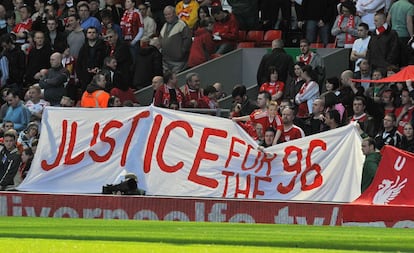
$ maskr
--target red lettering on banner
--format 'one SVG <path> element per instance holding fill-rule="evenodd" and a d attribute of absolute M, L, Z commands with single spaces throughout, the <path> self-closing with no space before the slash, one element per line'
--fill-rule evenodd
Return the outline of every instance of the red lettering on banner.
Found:
<path fill-rule="evenodd" d="M 90 150 L 88 153 L 91 158 L 96 162 L 105 162 L 111 158 L 117 143 L 114 138 L 107 136 L 107 133 L 114 128 L 121 128 L 125 125 L 121 122 L 116 120 L 110 120 L 103 128 L 100 134 L 100 125 L 98 122 L 94 124 L 92 135 L 89 146 L 92 147 L 98 143 L 98 137 L 101 142 L 109 144 L 109 149 L 107 153 L 103 155 L 98 155 L 94 150 Z M 73 165 L 81 162 L 85 157 L 85 152 L 82 152 L 73 157 L 73 153 L 76 143 L 78 126 L 78 122 L 72 122 L 70 132 L 70 137 L 66 154 L 64 160 L 64 164 L 69 165 Z M 68 130 L 68 120 L 62 120 L 62 135 L 58 151 L 54 161 L 52 164 L 48 164 L 46 160 L 41 160 L 41 168 L 46 171 L 52 170 L 57 167 L 63 158 L 67 142 Z M 140 118 L 149 117 L 149 111 L 144 111 L 134 117 L 130 132 L 125 143 L 120 164 L 124 167 L 126 160 L 126 158 L 131 140 Z"/>
<path fill-rule="evenodd" d="M 99 131 L 100 125 L 99 123 L 95 123 L 93 131 L 93 137 L 91 138 L 90 147 L 94 146 L 97 142 L 98 137 L 99 135 Z"/>
<path fill-rule="evenodd" d="M 286 194 L 293 190 L 295 183 L 295 181 L 298 175 L 301 171 L 302 150 L 299 148 L 295 146 L 289 146 L 285 148 L 285 155 L 283 159 L 283 162 L 284 170 L 288 172 L 295 172 L 295 174 L 287 186 L 285 186 L 281 183 L 278 184 L 277 189 L 280 193 L 285 194 Z M 291 165 L 288 160 L 288 159 L 292 152 L 296 152 L 296 161 L 295 163 Z"/>
<path fill-rule="evenodd" d="M 230 176 L 234 176 L 235 173 L 234 172 L 226 171 L 222 171 L 222 174 L 225 175 L 226 179 L 225 177 L 225 183 L 222 196 L 223 198 L 227 196 L 228 185 L 229 183 L 229 178 Z"/>
<path fill-rule="evenodd" d="M 301 190 L 306 191 L 314 189 L 322 185 L 323 179 L 321 172 L 321 166 L 318 164 L 312 164 L 311 160 L 311 156 L 314 149 L 318 147 L 319 147 L 323 150 L 326 151 L 327 147 L 325 142 L 321 140 L 311 140 L 310 145 L 306 158 L 306 168 L 302 175 L 301 176 Z M 310 171 L 315 171 L 316 173 L 313 183 L 312 183 L 308 185 L 306 181 L 306 177 Z"/>
<path fill-rule="evenodd" d="M 301 191 L 308 191 L 316 188 L 322 185 L 323 179 L 321 172 L 321 168 L 319 164 L 312 164 L 311 160 L 311 156 L 315 148 L 320 147 L 324 152 L 327 148 L 325 141 L 319 140 L 312 140 L 309 144 L 308 152 L 306 156 L 306 167 L 300 177 L 301 187 Z M 288 172 L 296 172 L 287 186 L 285 186 L 281 183 L 278 184 L 277 189 L 281 194 L 286 194 L 293 190 L 295 183 L 296 179 L 302 171 L 301 164 L 302 156 L 302 149 L 295 146 L 289 146 L 285 148 L 285 155 L 283 159 L 284 170 Z M 307 175 L 314 170 L 316 173 L 312 183 L 308 184 L 307 181 Z M 292 152 L 296 152 L 296 162 L 290 165 L 288 159 Z"/>
<path fill-rule="evenodd" d="M 197 174 L 200 166 L 201 160 L 205 159 L 206 160 L 217 161 L 219 156 L 216 154 L 210 153 L 205 151 L 207 141 L 210 136 L 215 136 L 223 138 L 226 138 L 228 134 L 226 131 L 222 130 L 209 128 L 204 128 L 200 141 L 200 144 L 195 157 L 194 162 L 188 177 L 189 180 L 194 182 L 211 188 L 215 188 L 218 186 L 218 182 L 216 179 L 204 177 Z"/>
<path fill-rule="evenodd" d="M 121 161 L 120 164 L 122 167 L 125 166 L 126 162 L 126 160 L 130 144 L 133 136 L 138 125 L 138 123 L 141 118 L 145 118 L 149 117 L 150 113 L 149 111 L 143 111 L 134 117 L 132 122 L 130 131 L 129 132 L 126 140 L 124 146 L 121 157 Z"/>
<path fill-rule="evenodd" d="M 268 170 L 267 168 L 266 176 L 268 176 L 270 175 L 272 166 L 271 165 L 272 160 L 274 160 L 277 156 L 277 154 L 272 154 L 266 153 L 263 157 L 261 161 L 261 162 L 260 166 L 256 169 L 255 173 L 258 173 L 262 168 L 264 163 L 267 163 L 268 165 Z"/>
<path fill-rule="evenodd" d="M 194 132 L 191 126 L 188 122 L 184 121 L 173 121 L 167 126 L 166 127 L 161 139 L 160 142 L 157 153 L 156 158 L 160 169 L 166 172 L 171 173 L 175 172 L 182 168 L 184 166 L 184 162 L 180 161 L 175 165 L 171 166 L 166 164 L 163 158 L 163 155 L 166 144 L 172 130 L 178 127 L 179 127 L 183 128 L 186 132 L 188 137 L 192 137 Z"/>
<path fill-rule="evenodd" d="M 230 161 L 232 157 L 240 157 L 240 153 L 234 151 L 234 147 L 236 142 L 237 142 L 244 145 L 247 143 L 243 140 L 233 136 L 231 140 L 230 148 L 228 157 L 226 162 L 225 167 L 226 169 L 229 165 Z"/>
<path fill-rule="evenodd" d="M 41 163 L 41 168 L 46 171 L 52 170 L 53 168 L 57 167 L 63 156 L 63 154 L 66 142 L 67 132 L 67 124 L 68 124 L 67 120 L 63 120 L 62 123 L 62 136 L 60 144 L 57 155 L 54 162 L 52 164 L 48 164 L 46 160 L 42 160 Z"/>
<path fill-rule="evenodd" d="M 147 143 L 147 146 L 144 158 L 144 167 L 143 169 L 144 173 L 149 173 L 151 169 L 151 165 L 153 153 L 155 145 L 155 141 L 159 131 L 162 120 L 163 117 L 160 115 L 156 115 L 151 130 Z"/>
<path fill-rule="evenodd" d="M 246 164 L 247 161 L 250 156 L 250 149 L 251 151 L 254 147 L 250 145 L 249 144 L 243 160 L 242 165 L 242 170 L 248 170 L 252 169 L 257 165 L 260 158 L 263 152 L 257 152 L 257 149 L 256 152 L 257 154 L 253 165 L 251 167 L 247 167 Z"/>
<path fill-rule="evenodd" d="M 241 188 L 240 185 L 240 174 L 236 174 L 236 187 L 234 197 L 236 198 L 241 194 L 245 196 L 245 198 L 248 198 L 249 196 L 251 180 L 251 175 L 247 174 L 245 178 L 246 180 L 246 187 L 243 191 Z"/>
<path fill-rule="evenodd" d="M 256 198 L 258 195 L 263 196 L 264 196 L 265 192 L 259 189 L 259 182 L 262 181 L 268 182 L 272 182 L 272 178 L 270 177 L 255 177 L 254 180 L 255 184 L 254 182 L 253 197 L 254 198 Z"/>
<path fill-rule="evenodd" d="M 109 137 L 106 135 L 109 130 L 113 128 L 120 128 L 123 126 L 122 122 L 114 120 L 112 120 L 105 125 L 100 135 L 100 140 L 109 144 L 110 147 L 107 153 L 101 156 L 97 154 L 94 150 L 90 150 L 89 153 L 90 157 L 96 162 L 104 162 L 108 160 L 111 156 L 114 150 L 116 142 L 114 138 Z"/>
<path fill-rule="evenodd" d="M 235 191 L 233 196 L 232 197 L 238 198 L 240 194 L 241 195 L 244 195 L 244 198 L 249 198 L 252 186 L 252 181 L 254 181 L 254 186 L 252 194 L 252 197 L 255 198 L 258 196 L 264 196 L 265 192 L 259 189 L 259 184 L 261 181 L 268 182 L 268 183 L 272 182 L 272 178 L 270 177 L 256 177 L 250 174 L 246 175 L 228 171 L 222 171 L 222 175 L 224 175 L 225 176 L 223 193 L 222 192 L 222 197 L 228 197 L 229 184 L 230 180 L 235 178 L 236 182 L 235 183 Z M 245 178 L 245 185 L 246 183 L 245 189 L 242 189 L 241 183 L 241 179 L 242 179 Z"/>
<path fill-rule="evenodd" d="M 78 163 L 84 158 L 84 152 L 82 152 L 73 158 L 72 159 L 72 155 L 75 144 L 77 133 L 77 123 L 75 122 L 74 121 L 71 125 L 71 136 L 68 148 L 67 155 L 66 153 L 64 164 L 70 165 Z"/>

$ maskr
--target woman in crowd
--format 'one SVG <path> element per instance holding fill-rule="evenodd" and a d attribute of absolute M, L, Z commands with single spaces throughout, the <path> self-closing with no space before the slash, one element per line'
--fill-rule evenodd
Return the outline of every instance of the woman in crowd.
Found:
<path fill-rule="evenodd" d="M 336 47 L 343 48 L 351 48 L 354 42 L 358 35 L 357 28 L 361 21 L 360 17 L 356 15 L 356 9 L 354 5 L 351 1 L 346 1 L 340 4 L 340 14 L 336 18 L 331 30 L 331 34 L 336 37 Z"/>
<path fill-rule="evenodd" d="M 331 92 L 335 93 L 335 95 L 339 96 L 338 88 L 339 90 L 339 79 L 336 77 L 330 77 L 332 78 L 327 78 L 326 83 L 325 81 L 325 86 L 326 92 Z"/>
<path fill-rule="evenodd" d="M 413 125 L 410 123 L 406 123 L 404 127 L 403 134 L 400 146 L 398 147 L 400 148 L 407 151 L 414 153 L 414 138 Z"/>
<path fill-rule="evenodd" d="M 111 96 L 108 101 L 108 107 L 122 107 L 122 105 L 121 101 L 118 97 L 114 96 Z"/>
<path fill-rule="evenodd" d="M 199 22 L 199 27 L 194 32 L 194 38 L 190 50 L 189 58 L 187 63 L 189 67 L 193 67 L 203 63 L 209 60 L 211 55 L 215 52 L 215 44 L 213 40 L 212 33 L 214 22 L 214 18 L 206 18 Z"/>
<path fill-rule="evenodd" d="M 283 97 L 287 99 L 294 104 L 294 100 L 297 93 L 298 93 L 302 86 L 305 81 L 304 81 L 302 77 L 302 72 L 303 74 L 302 67 L 306 65 L 302 62 L 296 62 L 294 66 L 293 73 L 294 71 L 294 76 L 291 80 L 286 86 L 284 90 L 284 95 Z"/>
<path fill-rule="evenodd" d="M 270 93 L 271 95 L 272 101 L 277 101 L 279 105 L 282 98 L 285 84 L 281 81 L 278 78 L 278 72 L 275 66 L 270 66 L 268 72 L 267 82 L 263 83 L 260 88 L 260 91 L 266 91 Z"/>
<path fill-rule="evenodd" d="M 320 97 L 324 99 L 325 107 L 325 112 L 327 112 L 331 110 L 337 110 L 340 115 L 340 122 L 343 123 L 346 118 L 347 120 L 347 115 L 344 115 L 345 111 L 345 107 L 343 105 L 339 100 L 339 99 L 335 94 L 335 93 L 331 91 L 325 93 Z"/>
<path fill-rule="evenodd" d="M 200 6 L 198 10 L 198 18 L 193 28 L 194 33 L 199 27 L 200 29 L 201 25 L 202 20 L 209 19 L 211 17 L 209 9 L 207 6 Z"/>

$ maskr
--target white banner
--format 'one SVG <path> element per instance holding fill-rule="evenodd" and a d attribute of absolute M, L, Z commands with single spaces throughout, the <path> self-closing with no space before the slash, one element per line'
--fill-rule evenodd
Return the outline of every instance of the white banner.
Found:
<path fill-rule="evenodd" d="M 138 175 L 139 187 L 147 190 L 147 195 L 159 195 L 267 199 L 349 202 L 360 196 L 360 183 L 364 158 L 361 149 L 361 140 L 354 126 L 350 125 L 334 130 L 277 145 L 266 149 L 266 154 L 257 150 L 257 144 L 238 125 L 227 119 L 152 107 L 132 107 L 100 109 L 88 108 L 62 108 L 48 107 L 43 114 L 42 131 L 38 148 L 30 172 L 18 189 L 24 191 L 59 193 L 100 193 L 104 184 L 120 182 L 126 172 L 132 172 Z"/>

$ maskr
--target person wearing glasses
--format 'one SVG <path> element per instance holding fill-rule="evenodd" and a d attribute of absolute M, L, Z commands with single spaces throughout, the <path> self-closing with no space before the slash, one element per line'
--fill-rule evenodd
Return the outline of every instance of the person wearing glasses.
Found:
<path fill-rule="evenodd" d="M 122 32 L 120 26 L 114 22 L 113 15 L 111 11 L 106 9 L 103 9 L 100 14 L 102 22 L 101 21 L 102 27 L 102 35 L 107 41 L 108 37 L 105 35 L 107 35 L 107 31 L 110 29 L 114 30 L 118 35 L 118 37 L 122 38 Z"/>

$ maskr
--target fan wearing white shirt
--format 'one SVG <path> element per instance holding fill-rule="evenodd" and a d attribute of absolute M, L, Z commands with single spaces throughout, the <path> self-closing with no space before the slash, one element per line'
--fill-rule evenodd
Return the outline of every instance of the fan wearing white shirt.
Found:
<path fill-rule="evenodd" d="M 369 28 L 368 24 L 364 23 L 360 23 L 357 28 L 358 36 L 359 38 L 355 40 L 352 49 L 351 53 L 350 58 L 351 61 L 355 62 L 355 67 L 354 72 L 356 72 L 360 70 L 359 65 L 360 63 L 366 56 L 367 51 L 369 42 L 371 38 L 372 37 L 368 35 L 369 33 Z"/>

